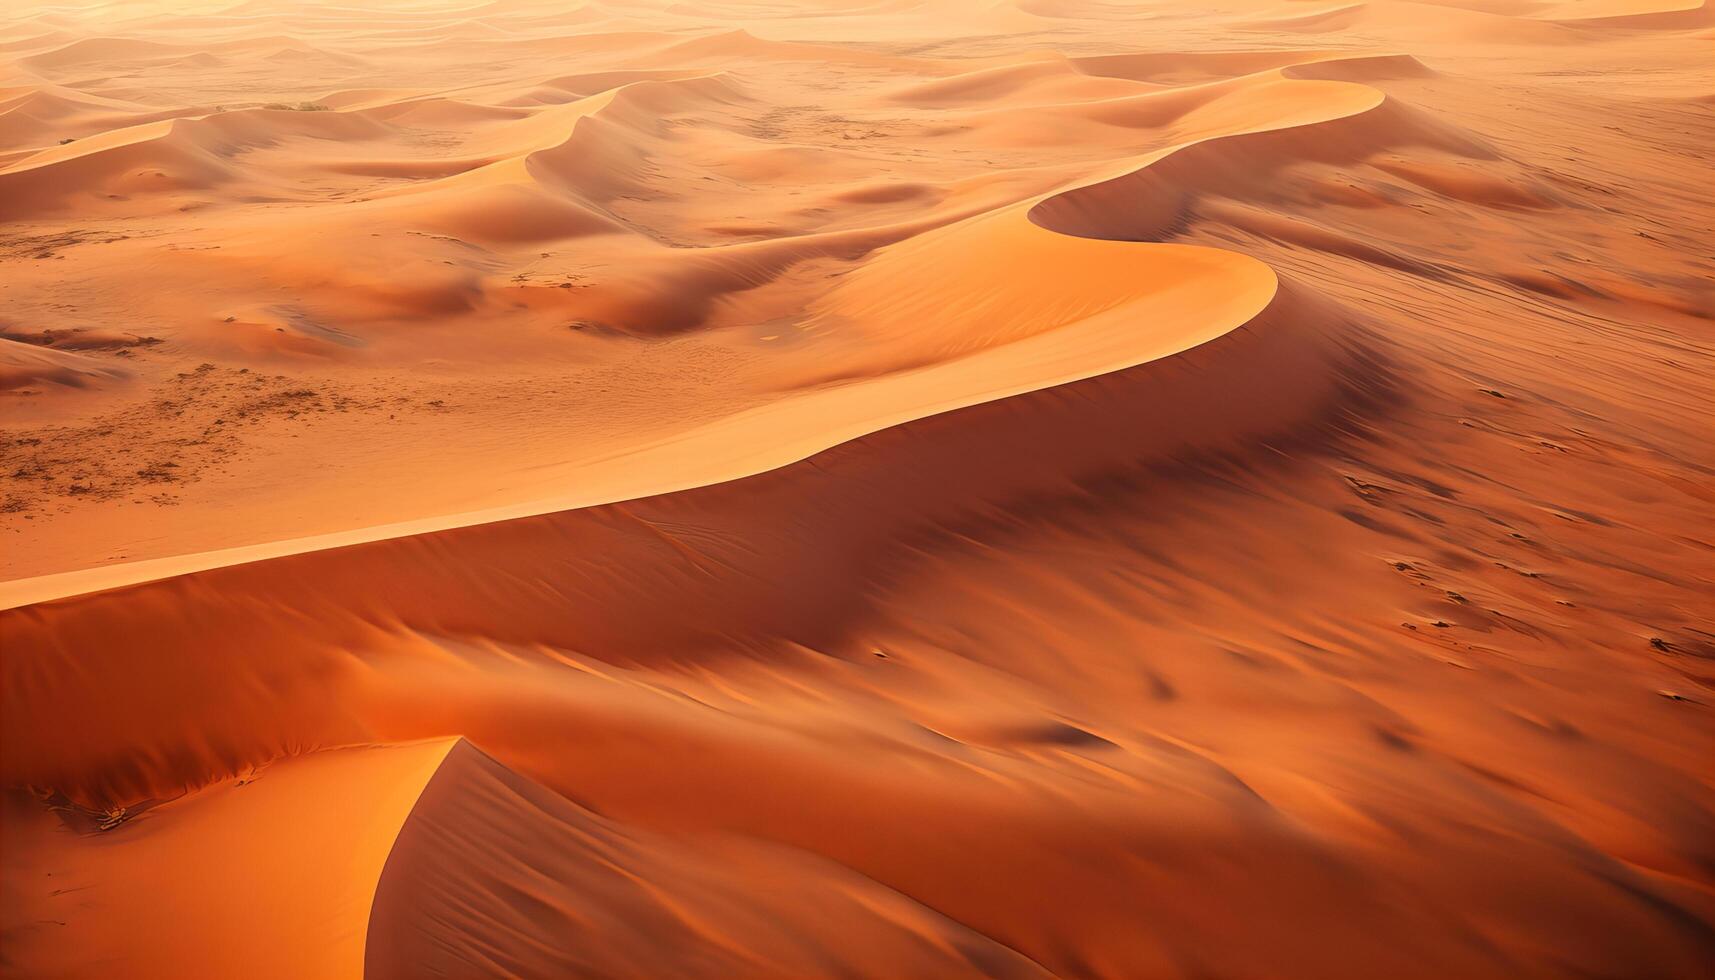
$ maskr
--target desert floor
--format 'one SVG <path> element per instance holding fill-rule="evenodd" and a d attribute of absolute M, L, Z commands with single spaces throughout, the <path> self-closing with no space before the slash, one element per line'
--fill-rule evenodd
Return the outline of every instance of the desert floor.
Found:
<path fill-rule="evenodd" d="M 1715 956 L 1715 9 L 1687 0 L 816 0 L 518 0 L 21 3 L 0 12 L 0 974 L 21 977 L 1701 977 Z"/>

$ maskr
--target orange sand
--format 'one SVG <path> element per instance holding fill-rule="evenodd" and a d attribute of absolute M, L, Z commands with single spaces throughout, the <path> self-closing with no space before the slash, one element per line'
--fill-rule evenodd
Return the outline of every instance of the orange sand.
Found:
<path fill-rule="evenodd" d="M 1700 977 L 1715 957 L 1715 166 L 1715 11 L 1687 0 L 1229 0 L 1213 5 L 1046 0 L 352 3 L 28 0 L 0 14 L 0 975 L 24 977 L 946 977 Z"/>

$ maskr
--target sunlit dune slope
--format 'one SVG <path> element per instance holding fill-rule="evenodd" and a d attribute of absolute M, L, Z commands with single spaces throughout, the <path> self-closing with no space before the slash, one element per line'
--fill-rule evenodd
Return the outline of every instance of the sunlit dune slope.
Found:
<path fill-rule="evenodd" d="M 1024 958 L 846 870 L 794 852 L 731 840 L 693 849 L 603 818 L 511 772 L 462 740 L 439 740 L 394 746 L 345 749 L 257 769 L 237 785 L 200 791 L 151 809 L 146 832 L 123 839 L 81 839 L 17 813 L 34 867 L 58 867 L 55 893 L 28 895 L 26 905 L 51 916 L 54 896 L 79 891 L 90 912 L 53 941 L 74 951 L 64 960 L 15 963 L 25 971 L 80 972 L 120 959 L 133 976 L 179 977 L 191 962 L 201 971 L 285 977 L 358 975 L 414 977 L 429 972 L 543 976 L 598 972 L 736 972 L 799 975 L 864 958 L 872 975 L 979 968 L 995 976 L 1040 976 L 1044 971 Z M 183 862 L 205 869 L 162 888 L 159 869 Z M 713 936 L 732 937 L 724 948 L 706 943 Z"/>
<path fill-rule="evenodd" d="M 8 812 L 9 842 L 24 851 L 32 887 L 9 895 L 30 918 L 8 944 L 11 967 L 23 975 L 62 975 L 98 971 L 103 963 L 124 962 L 131 975 L 169 977 L 191 969 L 217 974 L 249 973 L 275 977 L 361 975 L 376 886 L 420 795 L 447 755 L 449 742 L 330 753 L 310 764 L 269 767 L 266 778 L 214 789 L 163 804 L 135 826 L 144 833 L 121 837 L 79 837 L 90 830 L 90 820 L 60 826 L 35 813 Z M 54 897 L 77 893 L 89 912 L 56 929 Z M 194 874 L 163 876 L 163 870 L 181 865 L 198 869 Z"/>

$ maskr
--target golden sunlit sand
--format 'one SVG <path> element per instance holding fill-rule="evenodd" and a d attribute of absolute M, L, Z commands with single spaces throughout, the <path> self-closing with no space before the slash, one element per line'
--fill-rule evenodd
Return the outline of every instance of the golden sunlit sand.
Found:
<path fill-rule="evenodd" d="M 0 13 L 0 975 L 23 977 L 1701 977 L 1715 954 L 1715 348 L 1715 10 L 1687 0 L 1223 0 L 1215 5 L 1084 0 L 248 2 L 23 2 Z"/>

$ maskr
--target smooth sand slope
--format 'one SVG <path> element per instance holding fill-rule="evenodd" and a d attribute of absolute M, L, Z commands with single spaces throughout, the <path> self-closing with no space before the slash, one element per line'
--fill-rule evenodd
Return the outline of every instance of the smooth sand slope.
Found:
<path fill-rule="evenodd" d="M 1685 0 L 1457 3 L 1240 1 L 1212 6 L 1043 0 L 801 3 L 136 3 L 8 7 L 0 37 L 0 975 L 26 977 L 345 976 L 1698 977 L 1715 958 L 1715 404 L 1712 12 Z"/>

